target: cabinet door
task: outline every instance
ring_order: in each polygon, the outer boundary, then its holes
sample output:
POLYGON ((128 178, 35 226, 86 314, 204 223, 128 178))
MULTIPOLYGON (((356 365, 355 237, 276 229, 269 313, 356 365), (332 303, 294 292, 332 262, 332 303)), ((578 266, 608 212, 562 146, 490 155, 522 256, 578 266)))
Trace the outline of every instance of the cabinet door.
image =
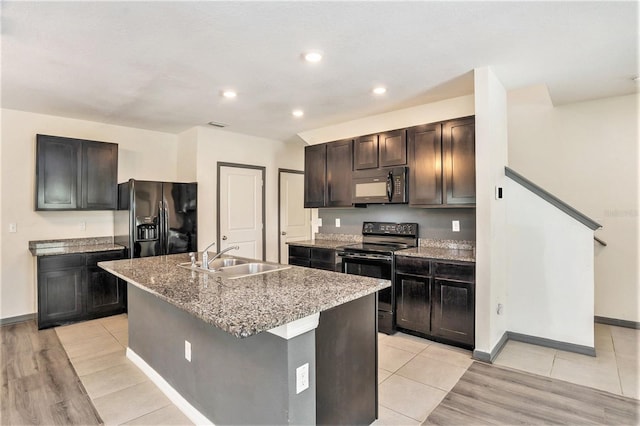
POLYGON ((432 334, 453 341, 467 345, 474 346, 475 338, 474 334, 475 322, 475 295, 474 293, 475 285, 470 283, 439 279, 435 279, 432 324, 432 334))
POLYGON ((396 320, 397 326, 422 333, 429 334, 431 329, 430 319, 431 317, 431 278, 424 276, 413 275, 397 273, 395 282, 396 294, 396 320))
POLYGON ((445 205, 475 204, 475 118, 467 118, 444 123, 443 130, 444 171, 445 205))
POLYGON ((374 168, 378 168, 378 135, 370 135, 366 136, 362 136, 354 140, 354 170, 360 170, 374 168))
POLYGON ((443 203, 442 190, 442 143, 441 138, 443 126, 439 123, 411 127, 408 131, 408 137, 410 166, 409 205, 439 205, 443 203))
POLYGON ((110 273, 96 266, 91 266, 87 268, 87 285, 86 292, 87 314, 90 316, 96 316, 96 314, 114 314, 124 312, 125 308, 125 283, 110 273))
POLYGON ((83 278, 84 267, 76 267, 67 269, 42 271, 38 273, 38 328, 44 328, 50 326, 63 324, 69 321, 80 319, 84 313, 82 296, 83 278))
POLYGON ((401 129, 383 133, 379 135, 379 163, 380 167, 397 166, 402 166, 407 164, 407 154, 406 131, 405 129, 401 129))
POLYGON ((352 206, 352 189, 351 185, 353 153, 353 144, 352 140, 345 140, 327 144, 327 207, 348 207, 352 206))
POLYGON ((118 150, 116 144, 90 141, 83 141, 82 146, 82 208, 90 210, 115 210, 117 206, 117 160, 118 150))
POLYGON ((79 172, 78 168, 81 160, 81 145, 79 140, 43 135, 37 135, 36 150, 36 210, 64 210, 75 209, 79 207, 78 192, 79 182, 79 172))
POLYGON ((304 184, 304 208, 310 208, 325 207, 327 165, 326 159, 327 147, 325 143, 320 145, 314 145, 305 147, 305 161, 304 184))

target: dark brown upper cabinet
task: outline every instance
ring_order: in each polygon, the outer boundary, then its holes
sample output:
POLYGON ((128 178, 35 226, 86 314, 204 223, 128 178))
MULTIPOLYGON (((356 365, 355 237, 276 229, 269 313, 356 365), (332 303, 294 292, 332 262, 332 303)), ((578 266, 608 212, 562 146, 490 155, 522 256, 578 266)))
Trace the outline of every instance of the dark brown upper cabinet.
POLYGON ((327 200, 326 207, 347 207, 352 206, 352 187, 351 182, 352 176, 353 140, 343 140, 327 144, 327 200))
POLYGON ((442 123, 436 123, 417 126, 408 129, 408 138, 410 165, 410 172, 409 199, 411 205, 441 205, 443 201, 442 182, 442 123))
POLYGON ((358 137, 354 142, 354 170, 360 170, 378 168, 378 134, 374 135, 370 135, 358 137))
POLYGON ((117 168, 118 148, 117 144, 44 135, 37 135, 36 146, 36 210, 114 210, 117 206, 117 168))
POLYGON ((407 152, 406 129, 401 129, 383 133, 379 135, 379 167, 401 166, 407 164, 407 152))
POLYGON ((379 134, 363 136, 357 138, 354 143, 354 170, 361 170, 382 167, 401 166, 407 164, 407 152, 406 129, 400 129, 379 134))
POLYGON ((304 208, 313 208, 324 207, 326 203, 326 172, 327 160, 326 156, 327 150, 327 144, 321 144, 317 145, 305 146, 304 190, 304 208))
POLYGON ((345 140, 310 146, 305 147, 304 204, 304 208, 335 207, 352 207, 351 186, 351 177, 353 157, 353 140, 345 140))
POLYGON ((408 136, 410 175, 410 205, 421 207, 475 207, 475 121, 474 116, 446 122, 429 124, 412 127, 407 132, 408 136))
POLYGON ((471 117, 443 123, 443 135, 444 189, 445 205, 475 205, 476 199, 475 160, 475 117, 471 117))

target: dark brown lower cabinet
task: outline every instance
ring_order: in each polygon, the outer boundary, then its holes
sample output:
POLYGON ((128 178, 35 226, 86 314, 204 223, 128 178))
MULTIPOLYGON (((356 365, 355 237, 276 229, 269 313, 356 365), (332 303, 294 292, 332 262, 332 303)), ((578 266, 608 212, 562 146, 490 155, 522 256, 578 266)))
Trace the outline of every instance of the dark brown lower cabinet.
POLYGON ((289 264, 294 265, 339 272, 342 270, 342 264, 339 257, 336 254, 336 249, 299 246, 293 244, 289 244, 289 264))
POLYGON ((431 278, 422 276, 412 275, 396 273, 396 318, 397 326, 426 334, 430 334, 431 298, 431 278))
POLYGON ((61 255, 38 257, 38 328, 41 329, 89 319, 118 314, 126 311, 126 283, 97 266, 97 262, 124 258, 124 250, 82 254, 61 255))
POLYGON ((395 285, 396 293, 396 325, 401 329, 443 342, 473 349, 475 343, 475 264, 463 262, 446 262, 429 259, 401 256, 397 256, 395 285))

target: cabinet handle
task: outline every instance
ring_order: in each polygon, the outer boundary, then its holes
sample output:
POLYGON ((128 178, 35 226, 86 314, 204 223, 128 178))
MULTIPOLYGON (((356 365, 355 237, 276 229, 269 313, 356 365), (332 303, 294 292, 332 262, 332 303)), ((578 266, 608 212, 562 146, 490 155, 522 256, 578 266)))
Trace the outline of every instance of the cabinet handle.
POLYGON ((222 239, 223 240, 227 240, 227 236, 223 236, 222 239))
POLYGON ((280 233, 282 234, 281 235, 285 236, 286 235, 288 234, 284 231, 280 233))

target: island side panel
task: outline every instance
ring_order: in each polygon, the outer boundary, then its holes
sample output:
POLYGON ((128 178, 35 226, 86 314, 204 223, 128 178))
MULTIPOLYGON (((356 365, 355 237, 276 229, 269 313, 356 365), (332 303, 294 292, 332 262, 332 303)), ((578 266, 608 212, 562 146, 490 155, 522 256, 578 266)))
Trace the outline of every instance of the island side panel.
POLYGON ((315 371, 315 332, 311 331, 289 340, 265 332, 243 339, 237 338, 196 318, 184 311, 135 286, 128 284, 129 320, 129 347, 157 372, 194 407, 215 424, 314 424, 316 391, 313 385, 315 377, 310 377, 310 388, 299 394, 295 393, 295 368, 308 362, 310 373, 315 371), (192 357, 189 363, 185 358, 185 339, 191 343, 192 357))
POLYGON ((321 312, 318 326, 316 330, 316 391, 317 395, 316 420, 318 425, 369 425, 377 418, 378 394, 377 371, 377 294, 374 293, 328 310, 321 312))

